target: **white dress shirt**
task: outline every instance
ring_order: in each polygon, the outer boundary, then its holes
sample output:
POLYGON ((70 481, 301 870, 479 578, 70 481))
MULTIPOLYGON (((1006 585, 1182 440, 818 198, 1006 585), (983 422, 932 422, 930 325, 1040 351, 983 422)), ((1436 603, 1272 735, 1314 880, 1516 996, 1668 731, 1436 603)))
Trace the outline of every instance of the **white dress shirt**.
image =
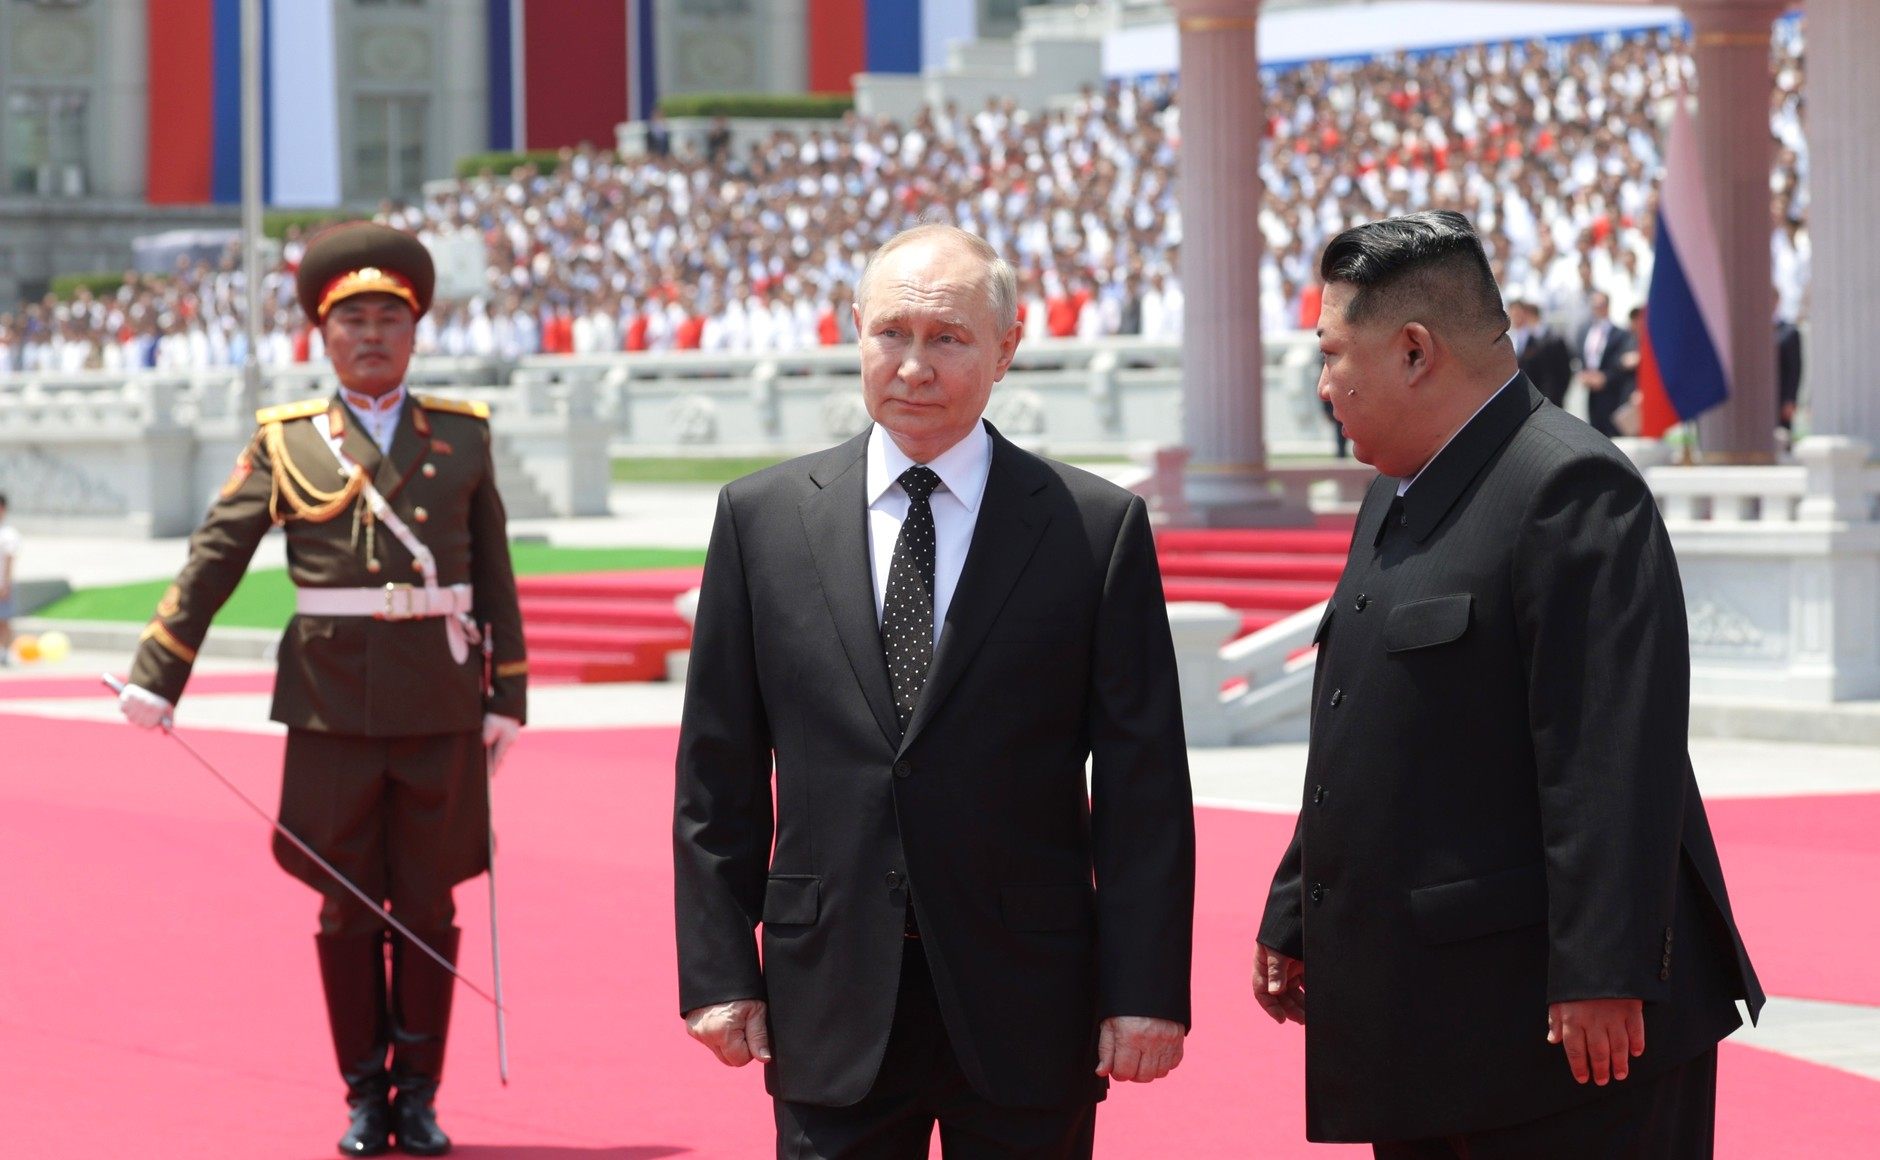
MULTIPOLYGON (((991 438, 982 421, 965 438, 926 464, 942 481, 930 498, 936 541, 933 622, 936 647, 967 556, 988 479, 992 450, 991 438)), ((866 488, 871 564, 878 625, 882 618, 893 551, 911 501, 897 480, 914 463, 878 423, 871 431, 866 452, 866 488)))
POLYGON ((1520 376, 1520 371, 1502 387, 1488 398, 1466 422, 1455 431, 1438 451, 1415 475, 1406 480, 1399 480, 1395 493, 1400 497, 1404 496, 1415 482, 1442 453, 1458 434, 1470 424, 1496 398, 1510 387, 1520 376))
POLYGON ((342 388, 341 397, 362 428, 379 448, 382 454, 389 454, 407 391, 402 384, 392 391, 376 398, 342 388))

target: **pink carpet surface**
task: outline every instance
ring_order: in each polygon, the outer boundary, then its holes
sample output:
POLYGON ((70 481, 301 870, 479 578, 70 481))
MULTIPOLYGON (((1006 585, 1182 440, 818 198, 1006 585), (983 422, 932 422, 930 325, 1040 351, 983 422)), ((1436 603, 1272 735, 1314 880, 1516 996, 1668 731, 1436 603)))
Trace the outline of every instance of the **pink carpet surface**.
MULTIPOLYGON (((0 1105, 5 1107, 7 1156, 316 1158, 331 1155, 344 1110, 324 1027, 312 942, 315 896, 271 865, 266 827, 168 740, 117 726, 1 716, 0 730, 0 1105)), ((677 1014, 668 835, 674 729, 660 728, 528 733, 495 784, 513 1083, 498 1085, 490 1008, 460 989, 441 1113, 466 1158, 646 1160, 665 1156, 759 1158, 771 1154, 770 1110, 756 1069, 727 1070, 686 1037, 677 1014)), ((1201 813, 1194 1029, 1184 1066, 1167 1082, 1116 1087, 1099 1117, 1099 1157, 1222 1158, 1369 1154, 1303 1142, 1302 1034, 1258 1015, 1246 982, 1259 901, 1292 822, 1285 817, 1209 809, 1201 813)), ((1720 802, 1711 806, 1741 921, 1771 993, 1880 1003, 1880 920, 1870 894, 1880 875, 1880 795, 1720 802)), ((1721 1082, 1720 1153, 1731 1158, 1863 1156, 1880 1135, 1880 1084, 1757 1049, 1725 1045, 1721 1082)), ((268 809, 278 800, 279 737, 200 730, 189 740, 268 809)), ((488 899, 481 879, 458 889, 466 973, 488 982, 488 899)))

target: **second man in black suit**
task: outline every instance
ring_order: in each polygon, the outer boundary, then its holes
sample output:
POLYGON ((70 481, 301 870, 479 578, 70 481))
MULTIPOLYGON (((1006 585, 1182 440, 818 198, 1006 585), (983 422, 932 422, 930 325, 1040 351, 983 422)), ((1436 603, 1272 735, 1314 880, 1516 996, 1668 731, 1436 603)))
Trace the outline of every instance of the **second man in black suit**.
POLYGON ((1359 226, 1334 239, 1324 257, 1321 396, 1333 403, 1359 458, 1382 472, 1362 503, 1347 566, 1321 621, 1305 791, 1296 835, 1273 880, 1256 951, 1255 996, 1271 1016, 1306 1023, 1307 1134, 1316 1141, 1372 1141, 1380 1158, 1690 1160, 1711 1155, 1718 1041, 1739 1025, 1735 999, 1757 1010, 1763 997, 1735 929, 1715 848, 1688 757, 1689 641, 1676 560, 1649 487, 1612 443, 1548 403, 1517 368, 1495 282, 1477 236, 1462 216, 1438 211, 1359 226))
POLYGON ((702 583, 678 755, 675 845, 680 1001, 690 1032, 729 1065, 763 1061, 783 1158, 924 1158, 937 1121, 946 1156, 1088 1157, 1106 1081, 1160 1079, 1179 1063, 1188 1017, 1195 846, 1175 662, 1144 502, 1093 476, 1017 449, 981 418, 1019 343, 1014 273, 980 238, 948 226, 920 226, 884 244, 862 276, 856 313, 870 430, 835 448, 740 479, 722 492, 702 583))
POLYGON ((1511 334, 1519 367, 1548 401, 1558 407, 1563 405, 1573 376, 1572 357, 1565 340, 1545 322, 1539 307, 1528 301, 1515 301, 1508 306, 1513 328, 1511 334))
POLYGON ((1579 341, 1579 379, 1588 391, 1588 423, 1601 434, 1610 438, 1620 435, 1614 416, 1631 398, 1636 385, 1637 346, 1632 333, 1610 320, 1610 297, 1596 290, 1589 298, 1590 319, 1579 341))

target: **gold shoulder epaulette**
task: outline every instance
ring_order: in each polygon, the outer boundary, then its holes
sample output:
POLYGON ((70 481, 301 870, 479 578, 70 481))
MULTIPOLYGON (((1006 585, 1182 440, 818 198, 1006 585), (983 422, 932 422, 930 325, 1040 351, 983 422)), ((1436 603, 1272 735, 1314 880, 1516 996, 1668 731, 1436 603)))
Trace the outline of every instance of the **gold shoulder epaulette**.
POLYGON ((464 415, 487 421, 490 416, 490 408, 485 402, 449 398, 440 396, 420 394, 416 397, 420 405, 427 410, 447 412, 464 415))
POLYGON ((308 417, 323 413, 328 409, 330 399, 323 397, 318 397, 262 408, 256 412, 256 423, 262 425, 293 419, 308 417))

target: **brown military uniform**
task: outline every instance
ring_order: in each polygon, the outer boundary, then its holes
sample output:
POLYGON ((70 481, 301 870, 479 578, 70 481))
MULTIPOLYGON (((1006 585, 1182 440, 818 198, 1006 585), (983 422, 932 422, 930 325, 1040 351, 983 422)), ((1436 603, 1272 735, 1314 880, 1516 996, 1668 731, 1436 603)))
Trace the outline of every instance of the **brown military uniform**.
MULTIPOLYGON (((502 506, 493 471, 485 406, 411 394, 404 403, 389 453, 384 455, 340 400, 311 400, 261 410, 258 429, 190 543, 189 560, 145 629, 131 681, 173 702, 180 697, 210 620, 239 582, 262 536, 278 523, 287 535, 290 577, 301 588, 359 588, 424 583, 411 553, 372 516, 313 421, 321 415, 387 502, 435 556, 439 585, 471 584, 474 619, 491 638, 489 661, 478 647, 461 664, 451 658, 444 617, 405 620, 296 614, 282 637, 271 717, 289 726, 281 821, 371 895, 429 910, 448 906, 449 886, 482 871, 487 863, 487 803, 480 732, 485 711, 524 720, 527 666, 502 506)), ((286 869, 337 901, 345 894, 285 841, 276 840, 276 855, 286 869)), ((439 914, 413 914, 434 927, 439 914)))

